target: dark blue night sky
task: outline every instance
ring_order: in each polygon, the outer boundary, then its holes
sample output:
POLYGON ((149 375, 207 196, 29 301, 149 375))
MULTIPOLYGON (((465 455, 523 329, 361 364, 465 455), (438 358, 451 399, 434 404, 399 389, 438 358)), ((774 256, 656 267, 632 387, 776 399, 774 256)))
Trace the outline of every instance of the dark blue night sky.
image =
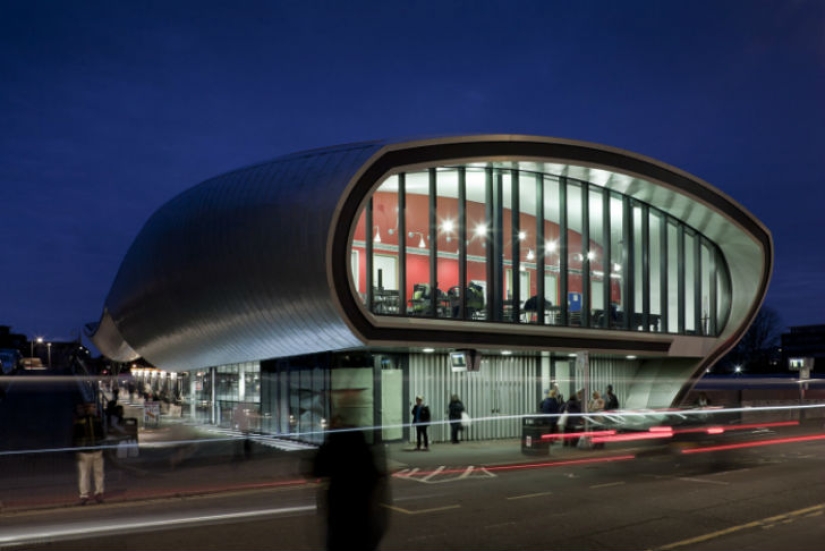
POLYGON ((777 260, 767 302, 788 326, 825 323, 825 2, 818 0, 650 2, 458 1, 374 2, 254 1, 59 1, 1 0, 0 11, 0 322, 19 332, 55 340, 75 337, 84 323, 98 320, 108 291, 125 252, 148 217, 171 197, 213 175, 294 151, 354 141, 476 133, 525 133, 593 141, 648 155, 703 178, 753 212, 773 232, 777 260))

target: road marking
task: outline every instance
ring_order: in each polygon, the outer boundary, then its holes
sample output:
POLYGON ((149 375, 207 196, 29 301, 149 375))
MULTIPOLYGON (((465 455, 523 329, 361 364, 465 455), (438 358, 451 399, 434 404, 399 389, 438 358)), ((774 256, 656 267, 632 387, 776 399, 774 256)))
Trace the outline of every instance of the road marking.
POLYGON ((523 495, 507 497, 504 499, 511 500, 522 499, 538 497, 549 495, 552 495, 552 492, 541 492, 539 493, 527 494, 523 495))
POLYGON ((436 476, 440 473, 445 469, 445 466, 439 466, 437 469, 420 480, 423 482, 427 482, 432 478, 436 476))
POLYGON ((783 522, 787 519, 794 520, 799 517, 820 514, 825 510, 825 504, 820 504, 787 513, 731 527, 692 538, 683 540, 655 548, 655 551, 667 551, 678 548, 703 542, 747 529, 760 527, 765 528, 769 528, 779 522, 783 522))
POLYGON ((733 473, 740 473, 751 470, 750 468, 740 468, 742 469, 738 469, 726 471, 722 471, 714 473, 709 474, 708 476, 718 476, 725 475, 733 473))
POLYGON ((722 485, 729 485, 728 482, 713 480, 702 479, 698 478, 686 477, 678 477, 678 480, 688 481, 702 483, 722 485))
POLYGON ((623 481, 618 481, 616 482, 606 483, 595 485, 591 485, 590 487, 591 489, 595 489, 609 487, 621 485, 623 485, 627 482, 623 481))
POLYGON ((447 466, 440 466, 433 470, 406 469, 396 472, 391 476, 426 484, 440 484, 470 479, 487 478, 495 478, 498 476, 484 467, 473 467, 475 466, 450 468, 447 466))
POLYGON ((434 512, 455 509, 460 508, 460 505, 453 505, 434 508, 416 510, 414 511, 391 505, 385 504, 380 504, 384 507, 394 511, 410 515, 424 514, 434 512))

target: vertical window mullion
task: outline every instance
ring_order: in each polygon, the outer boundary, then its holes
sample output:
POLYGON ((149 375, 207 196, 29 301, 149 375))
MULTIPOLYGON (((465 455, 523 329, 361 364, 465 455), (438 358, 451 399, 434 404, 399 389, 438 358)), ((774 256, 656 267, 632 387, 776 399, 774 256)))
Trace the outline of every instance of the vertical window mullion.
POLYGON ((622 272, 623 276, 622 283, 622 291, 624 302, 624 314, 622 322, 622 329, 626 330, 630 330, 630 322, 635 312, 635 303, 633 294, 635 286, 634 272, 633 239, 633 219, 632 206, 630 202, 630 198, 626 196, 622 196, 622 215, 623 221, 622 272))
POLYGON ((642 218, 642 252, 641 250, 642 258, 642 315, 643 331, 649 331, 650 325, 650 293, 651 289, 650 280, 650 236, 649 209, 646 204, 642 206, 641 214, 642 218))
POLYGON ((459 227, 458 231, 459 249, 458 260, 460 295, 458 319, 466 319, 467 290, 468 286, 467 275, 467 253, 466 218, 466 167, 463 166, 458 168, 458 192, 459 196, 458 211, 458 223, 459 227))
POLYGON ((717 271, 718 267, 718 261, 717 256, 719 253, 715 245, 710 244, 710 276, 709 280, 710 284, 709 295, 709 310, 710 324, 709 322, 710 334, 716 337, 718 333, 717 316, 717 298, 718 286, 717 281, 718 275, 717 271))
POLYGON ((511 258, 512 274, 511 321, 515 323, 520 322, 520 248, 519 231, 520 229, 519 170, 511 170, 511 177, 511 242, 512 260, 511 258))
POLYGON ((544 205, 544 193, 543 176, 537 172, 536 177, 536 241, 535 245, 536 253, 536 261, 537 315, 537 324, 545 324, 545 250, 546 252, 544 225, 545 214, 544 205))
POLYGON ((399 282, 399 293, 398 312, 401 316, 406 314, 406 308, 407 300, 406 291, 407 287, 406 282, 407 271, 406 266, 406 243, 407 239, 406 222, 406 173, 402 173, 398 175, 398 234, 399 282))
POLYGON ((613 269, 611 239, 610 194, 609 190, 605 189, 602 198, 603 213, 602 217, 603 231, 603 262, 604 282, 603 295, 604 313, 602 316, 602 327, 609 328, 612 317, 612 273, 613 269))
POLYGON ((494 263, 494 250, 492 236, 494 198, 493 187, 493 180, 494 176, 492 167, 488 165, 485 169, 485 230, 484 241, 486 257, 485 262, 487 282, 487 287, 485 301, 486 314, 485 319, 490 321, 494 321, 495 303, 495 298, 499 292, 496 287, 494 263))
POLYGON ((437 219, 436 214, 437 210, 437 199, 436 168, 430 168, 428 172, 429 178, 429 248, 430 270, 431 308, 429 313, 431 317, 437 317, 439 299, 438 292, 437 269, 437 219))
POLYGON ((503 175, 501 169, 496 169, 495 172, 493 191, 494 196, 493 207, 493 218, 491 231, 494 265, 494 286, 496 290, 494 297, 494 320, 500 322, 503 320, 503 291, 504 287, 503 250, 504 245, 503 236, 503 175))
POLYGON ((373 199, 371 196, 367 205, 365 236, 365 263, 366 307, 369 312, 374 312, 373 267, 373 249, 374 230, 375 232, 373 217, 373 199))
POLYGON ((581 202, 580 209, 582 221, 581 243, 582 265, 581 271, 582 293, 581 319, 580 323, 582 327, 590 327, 590 321, 591 300, 590 293, 590 244, 589 193, 589 183, 583 182, 581 188, 581 202))
POLYGON ((660 288, 660 309, 661 313, 660 328, 661 332, 668 332, 668 324, 669 314, 668 307, 669 303, 668 298, 669 294, 668 283, 668 229, 669 225, 668 218, 663 214, 660 235, 660 288))
POLYGON ((701 250, 702 238, 698 233, 695 237, 693 246, 694 266, 694 327, 697 335, 704 335, 706 331, 702 322, 702 273, 701 250))
POLYGON ((678 268, 677 272, 678 292, 678 325, 677 330, 679 334, 684 334, 686 330, 686 326, 685 322, 686 314, 685 277, 686 273, 685 264, 685 230, 683 225, 679 224, 677 227, 677 256, 678 268))
POLYGON ((567 177, 559 177, 559 222, 560 230, 559 241, 560 257, 559 276, 561 311, 561 325, 567 326, 569 318, 568 281, 568 256, 569 252, 568 245, 567 182, 567 177))

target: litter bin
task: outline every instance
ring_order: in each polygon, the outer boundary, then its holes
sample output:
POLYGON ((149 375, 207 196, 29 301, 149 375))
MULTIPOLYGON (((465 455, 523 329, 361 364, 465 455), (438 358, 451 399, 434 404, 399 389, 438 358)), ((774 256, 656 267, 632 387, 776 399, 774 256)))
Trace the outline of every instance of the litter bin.
POLYGON ((550 440, 541 438, 550 432, 550 425, 546 424, 542 417, 524 417, 522 423, 521 452, 527 455, 549 455, 550 451, 550 440))

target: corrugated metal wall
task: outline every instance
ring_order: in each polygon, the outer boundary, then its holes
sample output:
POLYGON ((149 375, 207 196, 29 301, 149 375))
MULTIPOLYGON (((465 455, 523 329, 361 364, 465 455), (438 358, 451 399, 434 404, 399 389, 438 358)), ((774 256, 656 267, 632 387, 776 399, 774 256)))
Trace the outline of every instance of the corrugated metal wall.
MULTIPOLYGON (((433 423, 429 431, 430 439, 434 441, 448 441, 450 437, 447 410, 451 395, 457 393, 473 420, 471 427, 463 432, 462 439, 471 440, 481 440, 507 438, 519 438, 521 434, 521 415, 536 412, 536 391, 538 382, 537 357, 501 356, 483 356, 480 372, 451 372, 448 355, 432 354, 410 354, 410 394, 407 407, 408 419, 416 395, 423 395, 425 404, 430 407, 433 423)), ((415 432, 411 430, 411 437, 415 439, 415 432)))

